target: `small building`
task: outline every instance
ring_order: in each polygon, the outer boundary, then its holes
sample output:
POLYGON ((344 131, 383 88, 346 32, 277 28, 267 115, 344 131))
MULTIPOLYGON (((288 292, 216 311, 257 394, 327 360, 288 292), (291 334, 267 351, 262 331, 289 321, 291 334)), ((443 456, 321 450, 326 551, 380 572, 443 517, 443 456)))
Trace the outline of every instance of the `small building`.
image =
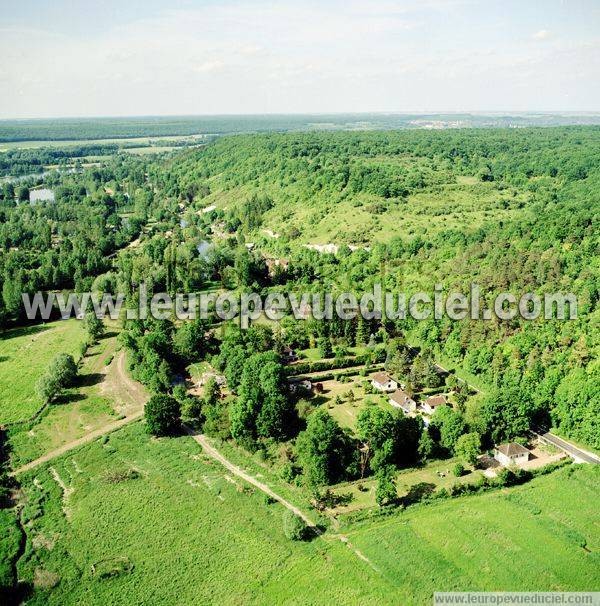
POLYGON ((225 376, 212 371, 208 371, 203 373, 198 383, 198 386, 203 386, 207 383, 210 378, 214 379, 216 383, 219 387, 224 386, 226 382, 225 376))
POLYGON ((527 462, 529 459, 530 451, 526 448, 519 444, 514 442, 499 445, 495 448, 494 457, 501 465, 505 466, 520 465, 527 462))
POLYGON ((379 391, 387 392, 391 392, 396 390, 398 386, 397 382, 390 377, 387 373, 383 372, 378 372, 373 375, 371 382, 372 387, 379 391))
POLYGON ((416 403, 407 393, 400 389, 398 389, 389 396, 389 402, 393 407, 402 409, 406 414, 412 413, 416 411, 416 403))
POLYGON ((298 360, 298 357, 293 349, 287 346, 283 348, 281 355, 282 362, 285 364, 289 364, 298 360))
POLYGON ((297 393, 298 391, 311 392, 313 387, 311 380, 301 380, 301 381, 290 383, 289 388, 291 393, 297 393))
POLYGON ((436 409, 447 404, 447 397, 443 394, 428 397, 425 401, 421 403, 421 408, 424 413, 430 415, 434 413, 436 409))

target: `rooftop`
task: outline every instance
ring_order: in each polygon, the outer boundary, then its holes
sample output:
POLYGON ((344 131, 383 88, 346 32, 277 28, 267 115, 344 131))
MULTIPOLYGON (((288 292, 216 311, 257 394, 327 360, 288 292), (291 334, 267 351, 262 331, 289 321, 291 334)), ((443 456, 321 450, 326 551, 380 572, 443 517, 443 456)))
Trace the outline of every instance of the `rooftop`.
POLYGON ((497 451, 504 455, 508 457, 529 454, 529 450, 521 445, 515 442, 511 442, 496 446, 497 451))

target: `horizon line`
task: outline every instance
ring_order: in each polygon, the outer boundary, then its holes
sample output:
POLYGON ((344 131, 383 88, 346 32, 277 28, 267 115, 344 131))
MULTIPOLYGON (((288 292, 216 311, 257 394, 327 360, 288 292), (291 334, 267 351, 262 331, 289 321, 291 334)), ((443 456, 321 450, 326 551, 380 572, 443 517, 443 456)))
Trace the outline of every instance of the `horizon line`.
POLYGON ((543 110, 474 110, 412 111, 364 111, 282 112, 248 113, 238 113, 174 114, 165 113, 149 114, 117 114, 95 115, 46 116, 34 117, 16 117, 0 118, 0 122, 14 122, 54 120, 92 120, 146 118, 209 118, 232 117, 238 118, 265 117, 335 116, 413 116, 468 115, 491 116, 524 116, 539 115, 600 116, 600 110, 543 110))

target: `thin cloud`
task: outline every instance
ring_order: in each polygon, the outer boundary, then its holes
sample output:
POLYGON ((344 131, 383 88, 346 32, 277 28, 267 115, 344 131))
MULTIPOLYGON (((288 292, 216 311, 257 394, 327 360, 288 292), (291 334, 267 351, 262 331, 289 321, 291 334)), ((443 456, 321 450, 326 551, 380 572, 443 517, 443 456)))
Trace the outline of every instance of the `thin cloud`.
POLYGON ((542 29, 531 35, 532 39, 540 41, 547 40, 551 38, 552 37, 552 33, 548 30, 542 29))

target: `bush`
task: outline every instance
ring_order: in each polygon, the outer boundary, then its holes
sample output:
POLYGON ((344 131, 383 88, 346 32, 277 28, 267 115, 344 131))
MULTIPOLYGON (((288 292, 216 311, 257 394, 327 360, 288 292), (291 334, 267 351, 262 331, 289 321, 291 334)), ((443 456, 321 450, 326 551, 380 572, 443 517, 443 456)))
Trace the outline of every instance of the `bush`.
POLYGON ((286 509, 283 515, 283 528, 284 534, 289 540, 300 541, 304 540, 307 535, 307 527, 303 520, 291 511, 286 509))
POLYGON ((465 468, 463 464, 459 462, 460 463, 456 463, 453 469, 453 473, 455 477, 459 477, 463 476, 465 472, 465 468))
POLYGON ((145 407, 145 413, 146 427, 148 432, 156 436, 163 436, 172 434, 177 432, 180 428, 181 423, 180 418, 181 413, 179 403, 172 397, 165 395, 155 395, 150 398, 145 407))

